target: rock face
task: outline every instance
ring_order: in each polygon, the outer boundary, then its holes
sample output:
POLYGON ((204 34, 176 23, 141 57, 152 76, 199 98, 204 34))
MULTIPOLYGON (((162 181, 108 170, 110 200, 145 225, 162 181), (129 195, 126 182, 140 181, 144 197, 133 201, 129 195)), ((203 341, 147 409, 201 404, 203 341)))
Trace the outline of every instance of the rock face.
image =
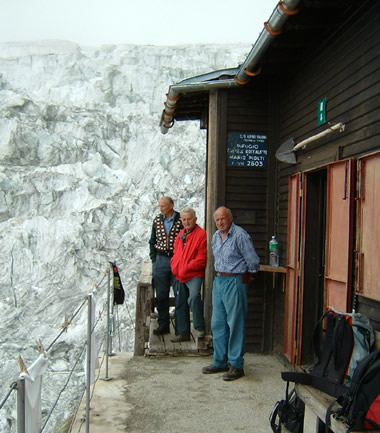
MULTIPOLYGON (((96 287, 99 310, 103 310, 107 285, 106 271, 109 261, 117 262, 126 293, 126 303, 117 309, 115 350, 129 351, 133 348, 133 323, 136 284, 143 262, 149 260, 148 245, 152 219, 158 212, 157 202, 163 194, 173 196, 177 210, 187 205, 196 208, 201 226, 204 222, 205 164, 206 137, 197 122, 180 122, 165 136, 161 134, 158 124, 169 85, 199 74, 237 65, 243 61, 250 47, 193 45, 173 47, 115 45, 89 49, 69 42, 53 42, 0 44, 0 307, 1 311, 0 334, 1 347, 0 376, 4 385, 0 401, 18 374, 17 358, 20 353, 29 366, 38 355, 35 341, 40 338, 45 348, 49 347, 50 366, 42 390, 45 419, 83 348, 86 340, 86 307, 80 310, 66 332, 50 347, 59 332, 65 315, 71 318, 86 297, 86 293, 96 287)), ((81 362, 44 431, 51 431, 70 413, 83 385, 81 362)), ((0 428, 2 432, 15 431, 15 395, 0 412, 0 428)), ((97 339, 102 340, 105 334, 105 313, 97 326, 97 339)))

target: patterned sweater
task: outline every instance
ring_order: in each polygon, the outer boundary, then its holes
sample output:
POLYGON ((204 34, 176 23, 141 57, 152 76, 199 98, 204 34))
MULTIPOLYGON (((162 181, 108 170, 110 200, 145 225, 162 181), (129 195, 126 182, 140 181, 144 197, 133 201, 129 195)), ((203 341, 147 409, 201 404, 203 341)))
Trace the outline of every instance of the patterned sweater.
POLYGON ((179 232, 183 227, 180 218, 180 214, 174 210, 174 219, 172 227, 168 235, 166 233, 164 225, 163 215, 159 214, 154 218, 152 227, 151 236, 149 241, 150 249, 150 257, 152 262, 155 262, 157 254, 164 255, 172 258, 174 246, 174 242, 179 232))

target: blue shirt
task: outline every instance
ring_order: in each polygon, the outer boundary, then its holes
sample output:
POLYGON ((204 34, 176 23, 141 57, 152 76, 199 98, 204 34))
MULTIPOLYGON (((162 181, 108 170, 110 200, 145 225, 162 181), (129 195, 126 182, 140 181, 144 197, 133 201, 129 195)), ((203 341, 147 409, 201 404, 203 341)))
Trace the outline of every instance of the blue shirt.
POLYGON ((214 258, 214 265, 215 271, 220 272, 242 274, 247 272, 254 273, 259 270, 259 258, 256 252, 249 234, 242 228, 233 223, 232 224, 229 231, 223 241, 219 230, 214 233, 212 240, 212 247, 214 258))
POLYGON ((171 218, 169 219, 165 218, 167 217, 163 215, 163 220, 166 233, 167 234, 169 233, 171 228, 172 228, 174 220, 174 211, 173 214, 171 218))

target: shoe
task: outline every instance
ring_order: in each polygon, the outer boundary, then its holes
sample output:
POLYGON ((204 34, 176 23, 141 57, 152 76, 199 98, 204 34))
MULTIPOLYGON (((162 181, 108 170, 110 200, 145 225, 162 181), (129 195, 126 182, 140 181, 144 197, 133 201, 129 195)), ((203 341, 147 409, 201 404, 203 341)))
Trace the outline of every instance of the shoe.
POLYGON ((196 338, 200 339, 205 337, 205 331, 203 330, 194 330, 194 334, 196 338))
POLYGON ((207 366, 202 368, 202 373, 207 374, 211 374, 223 372, 229 371, 229 368, 227 367, 217 367, 211 364, 212 365, 207 366))
POLYGON ((184 335, 180 335, 180 334, 172 338, 171 339, 170 341, 174 343, 179 342, 191 341, 190 340, 190 336, 184 335))
POLYGON ((159 325, 158 328, 154 329, 153 332, 154 335, 161 335, 168 334, 170 333, 170 329, 169 325, 159 325))
POLYGON ((232 366, 230 366, 230 370, 226 373, 223 376, 223 380, 228 381, 232 381, 240 378, 244 376, 244 372, 243 368, 236 368, 232 366))

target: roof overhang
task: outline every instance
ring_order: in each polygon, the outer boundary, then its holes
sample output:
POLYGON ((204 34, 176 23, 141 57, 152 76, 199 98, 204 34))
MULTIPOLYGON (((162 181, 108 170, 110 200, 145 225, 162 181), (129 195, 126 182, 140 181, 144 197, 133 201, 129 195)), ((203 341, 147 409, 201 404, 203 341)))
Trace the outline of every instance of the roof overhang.
POLYGON ((276 6, 242 65, 233 68, 212 72, 184 80, 169 87, 160 122, 161 133, 166 134, 174 124, 175 120, 190 120, 201 119, 203 114, 207 109, 209 92, 213 89, 223 89, 243 87, 250 82, 253 77, 260 76, 271 77, 275 76, 285 82, 303 62, 307 62, 316 50, 322 49, 329 40, 336 35, 342 25, 347 19, 352 19, 354 12, 372 0, 281 0, 276 6))

